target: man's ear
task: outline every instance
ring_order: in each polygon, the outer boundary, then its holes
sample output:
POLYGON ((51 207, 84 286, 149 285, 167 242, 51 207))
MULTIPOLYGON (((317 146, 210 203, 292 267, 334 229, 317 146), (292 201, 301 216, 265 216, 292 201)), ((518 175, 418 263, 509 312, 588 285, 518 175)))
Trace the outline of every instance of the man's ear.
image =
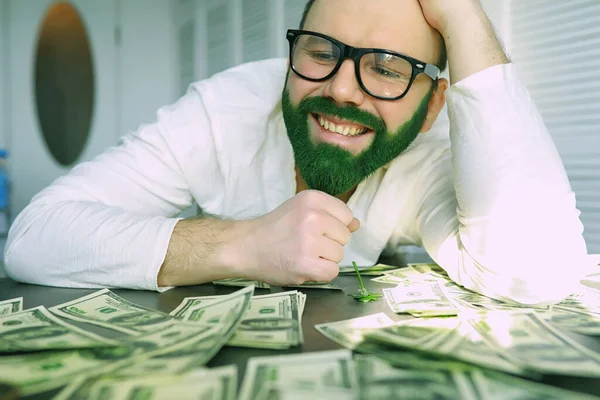
POLYGON ((428 112, 424 123, 421 129, 420 133, 425 133, 429 131, 433 125, 445 104, 445 92, 448 87, 448 80, 444 78, 440 78, 437 83, 437 87, 433 93, 430 99, 429 103, 428 112))

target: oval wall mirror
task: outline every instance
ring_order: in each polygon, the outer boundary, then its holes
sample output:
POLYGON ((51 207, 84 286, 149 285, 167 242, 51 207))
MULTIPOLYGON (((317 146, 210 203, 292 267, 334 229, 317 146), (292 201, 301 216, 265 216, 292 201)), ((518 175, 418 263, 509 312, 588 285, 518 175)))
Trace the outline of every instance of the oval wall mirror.
POLYGON ((84 23, 78 11, 68 2, 58 2, 51 5, 43 19, 39 33, 35 58, 35 97, 39 126, 48 149, 56 161, 65 166, 73 164, 81 155, 89 136, 94 104, 94 72, 90 44, 84 23))

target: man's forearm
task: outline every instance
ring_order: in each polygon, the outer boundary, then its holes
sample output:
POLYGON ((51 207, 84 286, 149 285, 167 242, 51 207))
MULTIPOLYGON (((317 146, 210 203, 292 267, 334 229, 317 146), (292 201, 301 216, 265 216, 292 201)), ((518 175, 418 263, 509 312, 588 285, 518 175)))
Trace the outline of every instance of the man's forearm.
POLYGON ((236 277, 242 277, 240 263, 240 239, 244 234, 245 221, 225 221, 209 219, 188 219, 179 221, 175 227, 171 237, 165 259, 158 275, 158 285, 162 287, 199 284, 221 279, 236 277))
POLYGON ((444 38, 448 55, 451 84, 458 82, 465 78, 492 66, 510 62, 498 38, 490 21, 478 2, 466 2, 466 9, 462 10, 456 18, 451 18, 441 33, 444 38))

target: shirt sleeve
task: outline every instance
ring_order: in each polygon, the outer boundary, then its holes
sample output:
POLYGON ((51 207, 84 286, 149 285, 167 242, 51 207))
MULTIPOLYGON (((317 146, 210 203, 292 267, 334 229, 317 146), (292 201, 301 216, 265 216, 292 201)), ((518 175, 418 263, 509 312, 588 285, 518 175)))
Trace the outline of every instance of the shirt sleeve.
POLYGON ((556 303, 572 293, 585 273, 587 252, 575 199, 561 160, 549 133, 529 93, 517 74, 515 64, 493 66, 453 85, 447 92, 451 148, 432 163, 420 183, 425 191, 417 222, 423 245, 433 259, 448 272, 451 278, 465 287, 496 299, 531 305, 556 303))
POLYGON ((157 121, 123 137, 117 146, 109 149, 92 161, 81 163, 34 197, 30 203, 17 217, 10 229, 5 252, 6 273, 17 281, 54 286, 95 288, 106 287, 158 290, 157 281, 158 272, 164 260, 172 232, 179 219, 176 215, 194 202, 182 166, 191 158, 198 164, 205 167, 208 182, 218 180, 212 176, 216 164, 210 127, 199 92, 191 91, 174 105, 159 110, 157 121))

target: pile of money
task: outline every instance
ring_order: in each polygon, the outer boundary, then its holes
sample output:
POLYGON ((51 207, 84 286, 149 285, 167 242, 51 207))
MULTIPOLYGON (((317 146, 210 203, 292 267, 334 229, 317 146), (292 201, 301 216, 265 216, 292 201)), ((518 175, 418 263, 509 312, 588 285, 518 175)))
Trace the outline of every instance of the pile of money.
MULTIPOLYGON (((251 300, 250 305, 236 331, 226 345, 231 346, 271 349, 285 349, 303 344, 302 316, 307 295, 297 291, 288 291, 273 294, 254 296, 251 300)), ((184 321, 196 321, 205 317, 205 310, 208 305, 221 300, 224 296, 206 296, 202 297, 188 297, 174 310, 169 314, 184 321)))
POLYGON ((533 314, 526 312, 512 312, 508 320, 505 312, 471 313, 470 318, 419 318, 395 323, 383 313, 347 320, 316 325, 317 330, 335 342, 356 352, 354 361, 360 398, 369 399, 411 398, 428 399, 596 399, 596 397, 560 389, 536 382, 545 373, 597 377, 600 372, 600 356, 589 352, 556 332, 533 314), (516 378, 501 372, 524 376, 529 379, 516 378))
MULTIPOLYGON (((600 290, 581 284, 576 292, 563 301, 555 305, 537 307, 501 302, 463 288, 452 281, 441 268, 434 264, 409 264, 407 268, 385 271, 383 276, 371 280, 376 282, 397 285, 392 288, 383 288, 383 295, 390 309, 395 313, 403 313, 410 314, 416 317, 428 317, 455 316, 463 310, 515 311, 522 310, 529 310, 554 327, 586 335, 600 335, 600 290)), ((592 276, 582 282, 591 282, 592 276)))
POLYGON ((446 362, 444 368, 432 369, 422 368, 423 364, 415 364, 398 367, 373 355, 358 354, 353 356, 351 350, 336 350, 285 356, 259 357, 249 359, 239 397, 240 400, 293 399, 379 400, 398 399, 466 400, 499 399, 592 400, 596 397, 565 390, 531 381, 510 376, 485 369, 469 368, 461 368, 446 362))
MULTIPOLYGON (((156 398, 167 393, 176 398, 233 399, 237 397, 237 370, 235 366, 219 369, 208 369, 204 366, 233 337, 244 320, 252 302, 254 287, 248 286, 231 294, 197 303, 180 315, 171 315, 132 303, 106 289, 49 309, 42 306, 22 311, 23 298, 0 302, 0 354, 0 375, 5 382, 18 387, 21 394, 26 396, 63 388, 55 397, 59 399, 120 398, 156 398), (111 339, 82 329, 68 322, 72 320, 108 329, 113 332, 111 339)), ((265 311, 269 300, 275 311, 291 317, 295 327, 287 345, 294 345, 302 342, 301 329, 294 324, 299 323, 305 298, 296 292, 283 299, 259 300, 257 312, 265 311), (292 297, 296 303, 287 303, 292 297)), ((247 324, 253 328, 261 325, 255 319, 247 324)))

